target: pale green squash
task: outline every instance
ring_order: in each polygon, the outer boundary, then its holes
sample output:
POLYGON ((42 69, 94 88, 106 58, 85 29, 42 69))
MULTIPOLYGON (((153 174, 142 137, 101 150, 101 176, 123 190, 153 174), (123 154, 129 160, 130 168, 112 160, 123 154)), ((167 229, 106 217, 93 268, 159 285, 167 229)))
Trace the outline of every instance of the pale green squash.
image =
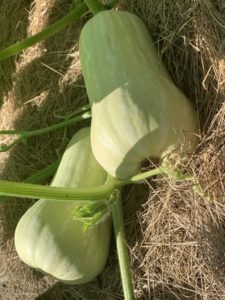
POLYGON ((99 163, 113 176, 120 178, 127 178, 140 171, 141 163, 145 158, 161 158, 169 151, 176 149, 186 152, 191 151, 197 140, 198 125, 196 113, 188 100, 184 95, 173 83, 156 53, 155 47, 143 22, 136 16, 128 12, 114 11, 102 11, 89 20, 82 30, 80 38, 80 53, 81 65, 89 99, 92 107, 91 142, 94 155, 99 163))
MULTIPOLYGON (((72 210, 76 205, 75 201, 51 201, 42 199, 36 202, 21 218, 16 228, 15 235, 15 245, 18 255, 26 264, 43 272, 51 275, 63 282, 71 284, 79 284, 84 283, 93 279, 102 271, 107 260, 110 242, 111 222, 110 218, 106 218, 104 222, 97 224, 84 232, 83 225, 80 221, 74 221, 72 217, 72 210)), ((90 128, 85 128, 76 133, 70 142, 63 156, 60 164, 51 185, 63 187, 94 187, 105 183, 107 176, 106 172, 102 169, 96 161, 91 151, 90 138, 90 128)))

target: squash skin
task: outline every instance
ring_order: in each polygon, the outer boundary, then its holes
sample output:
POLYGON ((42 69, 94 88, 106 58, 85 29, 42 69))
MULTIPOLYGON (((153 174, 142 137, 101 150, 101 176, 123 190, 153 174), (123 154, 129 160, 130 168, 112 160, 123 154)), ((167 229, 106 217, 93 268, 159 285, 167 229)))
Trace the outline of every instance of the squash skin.
MULTIPOLYGON (((96 225, 85 231, 81 222, 72 220, 72 216, 71 211, 76 205, 75 201, 50 201, 42 199, 34 204, 22 217, 17 225, 15 233, 15 248, 21 260, 30 266, 44 273, 49 274, 61 281, 68 284, 80 284, 88 282, 97 276, 104 268, 108 255, 110 242, 111 226, 111 220, 108 216, 103 222, 96 225)), ((92 154, 90 142, 90 128, 84 128, 77 133, 70 142, 62 158, 61 162, 51 185, 65 187, 92 187, 104 184, 107 178, 107 174, 99 165, 92 154)))
POLYGON ((79 41, 81 66, 87 92, 92 108, 91 141, 93 152, 97 160, 110 175, 124 180, 136 174, 140 171, 142 161, 146 158, 155 158, 160 159, 169 152, 176 149, 185 152, 191 151, 197 142, 198 122, 196 113, 191 104, 181 91, 174 85, 161 61, 157 55, 154 45, 144 24, 140 19, 131 13, 118 11, 102 11, 86 23, 82 30, 79 41))

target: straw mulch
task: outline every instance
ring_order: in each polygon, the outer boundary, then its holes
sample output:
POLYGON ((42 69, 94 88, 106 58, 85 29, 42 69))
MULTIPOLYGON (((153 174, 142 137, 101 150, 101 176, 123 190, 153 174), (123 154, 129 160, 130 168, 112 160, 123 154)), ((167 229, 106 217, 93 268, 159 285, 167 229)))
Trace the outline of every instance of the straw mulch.
MULTIPOLYGON (((130 250, 136 299, 225 299, 225 189, 224 185, 225 167, 225 107, 224 103, 225 95, 225 23, 224 19, 225 7, 224 2, 220 0, 185 1, 121 0, 120 7, 138 15, 147 25, 162 59, 177 86, 181 89, 194 104, 198 112, 201 129, 201 139, 196 151, 185 164, 185 170, 198 178, 204 192, 203 196, 194 193, 191 182, 176 183, 166 178, 157 177, 142 184, 125 188, 123 192, 124 210, 128 246, 130 250)), ((85 90, 80 72, 77 40, 82 26, 82 20, 46 41, 31 48, 0 66, 1 85, 0 90, 0 120, 1 128, 15 128, 36 129, 58 121, 57 115, 65 115, 87 101, 85 90)), ((17 222, 23 213, 33 202, 12 200, 0 205, 0 298, 5 299, 123 299, 115 247, 113 239, 109 258, 106 268, 99 278, 89 284, 77 287, 64 285, 49 277, 40 275, 19 261, 13 245, 13 235, 17 222)), ((39 31, 62 16, 68 11, 70 2, 62 0, 36 1, 14 0, 10 1, 3 0, 0 4, 0 24, 4 24, 4 34, 0 34, 0 48, 39 31)), ((64 130, 60 130, 51 134, 30 139, 26 145, 17 146, 8 153, 0 154, 0 179, 22 180, 55 160, 58 152, 62 152, 73 132, 84 123, 64 130)), ((11 139, 8 137, 0 140, 7 142, 11 139)))

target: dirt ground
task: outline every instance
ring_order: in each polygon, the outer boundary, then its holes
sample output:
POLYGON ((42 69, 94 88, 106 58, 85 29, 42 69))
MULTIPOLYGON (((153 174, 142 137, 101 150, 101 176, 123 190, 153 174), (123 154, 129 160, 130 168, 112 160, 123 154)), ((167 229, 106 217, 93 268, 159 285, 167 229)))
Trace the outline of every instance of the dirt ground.
MULTIPOLYGON (((201 130, 200 143, 186 165, 186 171, 197 177, 204 191, 210 195, 210 199, 194 193, 191 185, 185 181, 179 185, 165 178, 156 178, 123 190, 123 200, 127 239, 130 255, 136 299, 167 299, 220 300, 225 299, 225 153, 225 25, 224 17, 225 7, 223 0, 204 0, 200 1, 166 0, 121 0, 118 8, 131 11, 137 15, 146 23, 159 54, 176 84, 193 103, 198 113, 201 130)), ((0 129, 36 129, 58 122, 58 115, 65 115, 73 111, 82 103, 88 102, 80 68, 78 48, 78 36, 87 16, 49 39, 30 48, 18 55, 0 64, 0 129)), ((94 281, 82 286, 67 286, 37 272, 22 263, 16 254, 13 242, 14 231, 19 218, 34 201, 28 200, 9 199, 0 204, 0 299, 6 300, 23 299, 65 299, 100 300, 123 299, 114 239, 112 239, 109 260, 102 274, 94 281)), ((38 32, 64 15, 69 11, 71 1, 61 0, 36 1, 26 0, 1 0, 0 5, 0 49, 38 32)), ((62 152, 73 132, 89 122, 85 122, 50 134, 32 138, 25 145, 21 144, 6 153, 0 153, 0 179, 21 181, 56 160, 57 154, 62 152)), ((1 137, 1 143, 9 142, 11 137, 1 137)))

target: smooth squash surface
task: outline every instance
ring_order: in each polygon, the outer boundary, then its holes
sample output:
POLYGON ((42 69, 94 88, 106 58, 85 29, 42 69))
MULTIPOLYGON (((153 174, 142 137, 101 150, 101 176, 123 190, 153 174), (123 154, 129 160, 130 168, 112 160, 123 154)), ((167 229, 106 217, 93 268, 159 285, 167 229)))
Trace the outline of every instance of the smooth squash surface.
POLYGON ((81 65, 89 99, 92 107, 91 142, 94 154, 99 163, 113 176, 120 178, 127 178, 140 171, 141 163, 145 158, 162 158, 166 152, 175 149, 181 149, 185 152, 191 150, 197 139, 195 134, 198 130, 197 118, 196 113, 188 100, 180 90, 174 85, 162 63, 157 55, 154 45, 144 24, 138 17, 128 12, 114 11, 102 11, 89 20, 82 30, 80 38, 80 53, 81 65))
MULTIPOLYGON (((80 284, 91 280, 101 272, 106 262, 108 255, 110 241, 111 221, 109 218, 88 230, 83 231, 83 224, 79 221, 72 220, 72 210, 76 205, 74 201, 50 201, 42 199, 38 201, 23 215, 18 224, 15 233, 15 246, 18 254, 22 261, 32 267, 49 274, 66 283, 73 284, 80 284)), ((77 133, 70 142, 63 156, 56 174, 51 185, 65 187, 92 187, 104 184, 108 175, 99 165, 92 154, 90 142, 90 128, 84 128, 77 133)))

